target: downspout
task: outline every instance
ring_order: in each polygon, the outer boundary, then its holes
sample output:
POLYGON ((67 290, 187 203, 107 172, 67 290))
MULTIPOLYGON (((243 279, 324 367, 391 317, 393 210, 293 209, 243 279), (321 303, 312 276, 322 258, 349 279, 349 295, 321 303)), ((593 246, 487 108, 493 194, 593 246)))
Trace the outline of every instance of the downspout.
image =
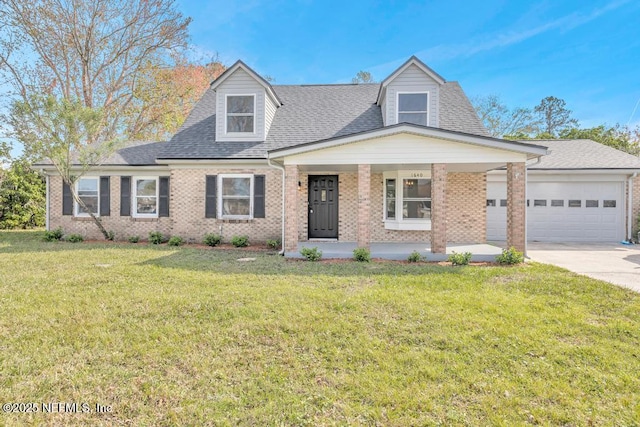
POLYGON ((627 216, 628 222, 627 226, 628 230, 628 237, 627 241, 632 243, 633 233, 633 227, 632 222, 633 218, 633 180, 637 177, 638 173, 636 172, 631 176, 629 177, 628 182, 628 212, 627 216))
POLYGON ((284 166, 277 165, 272 163, 270 158, 267 156, 268 165, 277 169, 281 170, 282 174, 282 201, 281 224, 281 243, 282 249, 277 253, 280 255, 284 255, 285 251, 285 196, 286 192, 285 183, 286 185, 285 178, 285 170, 284 166))

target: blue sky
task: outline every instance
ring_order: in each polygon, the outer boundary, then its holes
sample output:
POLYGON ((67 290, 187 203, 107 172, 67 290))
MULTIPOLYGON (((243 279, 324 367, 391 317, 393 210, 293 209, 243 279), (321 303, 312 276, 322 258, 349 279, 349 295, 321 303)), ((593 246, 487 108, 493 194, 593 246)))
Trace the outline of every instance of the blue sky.
POLYGON ((544 97, 552 95, 565 100, 583 126, 594 126, 602 123, 640 125, 640 43, 640 2, 631 0, 553 1, 532 2, 488 0, 482 1, 333 1, 236 0, 212 1, 177 0, 179 9, 194 20, 190 28, 194 50, 205 56, 216 52, 227 66, 241 59, 261 74, 272 76, 277 84, 347 83, 360 70, 370 71, 377 80, 382 80, 414 53, 446 79, 459 81, 469 96, 497 94, 510 106, 535 106, 544 97))

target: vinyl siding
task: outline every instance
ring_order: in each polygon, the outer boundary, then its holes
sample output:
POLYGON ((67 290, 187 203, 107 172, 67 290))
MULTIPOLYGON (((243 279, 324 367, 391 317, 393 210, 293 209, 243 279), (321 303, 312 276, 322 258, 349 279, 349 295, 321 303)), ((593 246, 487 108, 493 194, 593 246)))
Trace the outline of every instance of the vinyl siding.
POLYGON ((276 104, 268 97, 266 97, 265 110, 265 125, 264 138, 266 139, 267 136, 275 115, 277 108, 276 104))
POLYGON ((264 87, 243 70, 239 68, 230 76, 217 88, 216 111, 216 133, 218 141, 265 141, 265 92, 264 87), (226 95, 241 95, 244 94, 254 94, 256 97, 255 105, 254 134, 238 135, 229 135, 225 134, 226 109, 226 95))
POLYGON ((397 123, 397 96, 398 92, 429 92, 429 108, 428 125, 432 127, 438 127, 439 107, 439 84, 416 66, 412 65, 390 82, 387 87, 383 111, 386 111, 385 125, 392 125, 397 123))

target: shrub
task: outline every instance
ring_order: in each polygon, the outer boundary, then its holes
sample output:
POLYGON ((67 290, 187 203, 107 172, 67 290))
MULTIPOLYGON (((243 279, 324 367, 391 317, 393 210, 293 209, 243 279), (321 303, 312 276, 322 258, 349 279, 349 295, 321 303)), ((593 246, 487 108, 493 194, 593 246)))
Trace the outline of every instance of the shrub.
POLYGON ((448 261, 452 263, 454 266, 467 265, 468 265, 471 260, 472 257, 472 253, 468 252, 460 253, 456 253, 454 250, 453 253, 448 257, 448 261))
POLYGON ((513 246, 508 249, 503 249, 502 253, 496 257, 496 261, 500 264, 505 265, 510 265, 522 263, 524 261, 524 257, 522 252, 517 251, 513 246))
POLYGON ((371 258, 370 250, 366 248, 355 248, 353 252, 353 259, 359 262, 370 262, 371 258))
POLYGON ((168 241, 168 246, 181 246, 184 242, 184 241, 181 237, 177 236, 172 236, 168 241))
POLYGON ((280 246, 280 240, 278 239, 269 239, 266 241, 267 247, 268 247, 272 249, 278 249, 280 246))
POLYGON ((203 244, 213 247, 221 243, 222 240, 221 236, 214 233, 209 233, 204 236, 203 244))
POLYGON ((130 236, 128 240, 131 243, 138 243, 140 239, 140 237, 136 235, 134 236, 130 236))
POLYGON ((108 236, 107 239, 111 241, 114 241, 115 239, 115 232, 111 231, 109 231, 107 232, 108 236))
POLYGON ((163 234, 157 231, 153 231, 149 233, 149 242, 153 244, 159 244, 163 242, 163 234))
POLYGON ((44 240, 49 242, 61 240, 64 233, 61 227, 56 228, 58 229, 45 231, 44 238, 44 240))
POLYGON ((316 247, 312 247, 314 248, 304 248, 300 251, 301 255, 305 257, 308 261, 317 261, 321 259, 322 257, 322 251, 321 251, 316 247))
POLYGON ((422 259, 422 257, 419 252, 415 251, 413 251, 408 257, 407 261, 410 263, 416 263, 421 261, 422 259))
POLYGON ((232 245, 236 247, 245 247, 249 245, 249 241, 248 236, 234 236, 231 240, 232 245))
POLYGON ((72 243, 76 243, 81 242, 84 240, 82 235, 78 234, 71 234, 67 236, 65 240, 72 243))

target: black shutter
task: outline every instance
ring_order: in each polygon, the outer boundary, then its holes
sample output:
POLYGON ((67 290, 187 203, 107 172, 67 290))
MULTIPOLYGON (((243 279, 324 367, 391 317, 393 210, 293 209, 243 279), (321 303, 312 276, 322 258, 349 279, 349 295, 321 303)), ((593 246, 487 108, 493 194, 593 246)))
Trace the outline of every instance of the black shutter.
POLYGON ((169 177, 159 177, 159 204, 158 211, 159 217, 169 217, 169 177))
POLYGON ((69 186, 63 179, 62 198, 62 215, 73 215, 73 197, 69 186))
POLYGON ((120 216, 131 216, 131 176, 121 176, 120 197, 120 216))
POLYGON ((110 216, 110 177, 106 176, 102 176, 100 179, 100 209, 99 216, 110 216))
POLYGON ((217 203, 216 194, 216 186, 217 182, 216 179, 216 175, 207 175, 206 178, 205 201, 205 218, 216 218, 217 203))
POLYGON ((265 218, 265 175, 254 175, 254 218, 265 218))

